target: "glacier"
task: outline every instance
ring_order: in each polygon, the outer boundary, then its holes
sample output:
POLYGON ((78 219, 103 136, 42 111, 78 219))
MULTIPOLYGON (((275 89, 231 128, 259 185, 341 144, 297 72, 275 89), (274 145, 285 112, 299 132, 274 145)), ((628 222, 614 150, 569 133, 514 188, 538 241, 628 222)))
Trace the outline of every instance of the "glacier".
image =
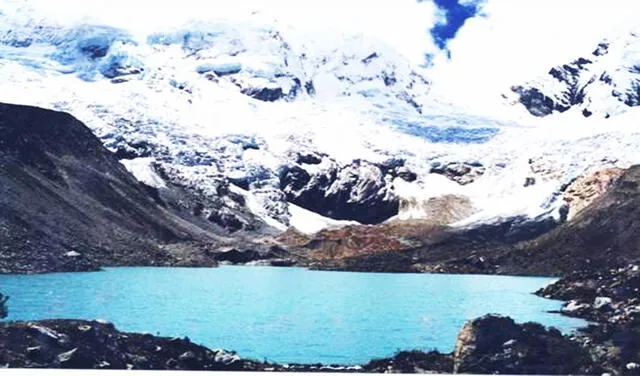
MULTIPOLYGON (((249 211, 273 227, 284 231, 289 225, 309 233, 330 226, 424 217, 419 205, 398 205, 405 199, 416 203, 451 192, 469 198, 474 208, 472 216, 452 225, 464 225, 514 216, 559 216, 562 187, 584 173, 608 166, 626 167, 639 161, 640 132, 633 127, 640 108, 622 107, 616 101, 609 119, 581 116, 582 108, 538 118, 529 115, 525 107, 512 100, 492 116, 470 113, 464 103, 446 102, 430 89, 434 80, 429 69, 416 64, 386 42, 365 33, 298 28, 253 16, 243 20, 189 21, 179 28, 167 27, 143 33, 116 26, 82 22, 63 23, 40 15, 34 8, 22 7, 0 14, 0 98, 2 102, 28 104, 69 112, 88 125, 109 149, 117 153, 125 165, 139 180, 154 187, 178 184, 193 187, 205 197, 220 195, 227 188, 244 197, 249 211), (438 166, 463 163, 482 166, 484 172, 469 184, 461 185, 434 172, 438 166), (353 206, 353 213, 310 210, 322 206, 353 206), (541 161, 556 173, 534 171, 531 161, 541 161), (367 215, 384 207, 385 214, 380 218, 367 215), (535 178, 536 185, 526 185, 527 178, 535 178)), ((611 104, 593 99, 593 106, 611 104)))

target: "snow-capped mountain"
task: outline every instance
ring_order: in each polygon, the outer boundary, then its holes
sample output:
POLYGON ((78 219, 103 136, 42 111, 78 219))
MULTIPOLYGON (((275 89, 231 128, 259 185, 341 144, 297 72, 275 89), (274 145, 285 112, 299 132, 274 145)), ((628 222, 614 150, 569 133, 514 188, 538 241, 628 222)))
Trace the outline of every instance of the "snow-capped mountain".
POLYGON ((626 112, 629 108, 640 106, 640 33, 636 31, 624 35, 606 39, 595 46, 592 51, 568 63, 551 68, 547 74, 523 84, 513 86, 511 90, 516 97, 518 102, 525 106, 531 114, 541 117, 557 112, 562 113, 569 110, 578 111, 585 117, 595 116, 608 118, 626 112))
POLYGON ((87 23, 57 23, 27 6, 0 13, 0 101, 35 105, 70 112, 86 124, 140 181, 152 186, 177 185, 211 203, 195 210, 206 217, 223 205, 235 206, 219 219, 240 228, 246 220, 232 216, 241 203, 255 215, 272 226, 283 230, 290 226, 312 230, 356 221, 371 224, 394 218, 414 218, 427 215, 421 203, 442 194, 455 194, 469 198, 473 214, 459 224, 512 215, 556 215, 563 203, 559 196, 562 187, 587 170, 606 165, 625 167, 637 161, 635 152, 640 144, 640 134, 625 126, 591 127, 554 132, 537 125, 476 116, 438 99, 431 91, 429 71, 414 64, 390 46, 372 36, 347 32, 298 28, 250 15, 243 21, 191 22, 180 28, 159 29, 142 33, 107 25, 87 23))

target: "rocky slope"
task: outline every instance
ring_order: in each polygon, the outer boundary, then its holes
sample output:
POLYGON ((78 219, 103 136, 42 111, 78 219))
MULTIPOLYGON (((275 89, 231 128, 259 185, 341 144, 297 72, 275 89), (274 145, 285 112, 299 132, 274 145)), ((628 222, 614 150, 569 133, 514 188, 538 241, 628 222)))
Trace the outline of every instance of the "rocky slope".
POLYGON ((574 271, 623 266, 640 257, 640 247, 637 226, 640 214, 636 209, 640 198, 640 166, 634 166, 626 170, 607 169, 580 177, 566 186, 563 193, 565 219, 568 215, 571 219, 562 223, 547 217, 533 219, 522 217, 503 218, 495 221, 455 227, 438 225, 424 221, 398 221, 376 226, 356 226, 325 230, 312 236, 288 233, 281 235, 279 239, 308 257, 305 262, 312 267, 345 270, 370 271, 479 273, 546 275, 563 275, 574 271))
MULTIPOLYGON (((31 107, 0 104, 0 272, 32 272, 89 270, 105 265, 216 265, 215 260, 203 251, 231 241, 224 223, 211 216, 209 221, 194 215, 185 204, 189 202, 188 194, 177 187, 158 189, 144 185, 137 181, 118 160, 114 154, 107 150, 88 128, 68 114, 31 107)), ((268 231, 268 226, 256 220, 258 226, 268 231)), ((219 211, 233 209, 222 206, 219 211)))
POLYGON ((584 318, 595 323, 584 330, 576 340, 589 350, 595 360, 604 367, 616 374, 625 375, 640 375, 640 269, 637 262, 624 267, 612 269, 604 268, 590 272, 581 271, 573 273, 538 291, 537 294, 549 298, 565 300, 561 313, 568 316, 584 318))
POLYGON ((512 257, 511 265, 515 266, 523 261, 521 269, 533 273, 541 273, 546 269, 554 269, 558 272, 565 273, 581 270, 590 270, 606 267, 621 267, 640 258, 640 239, 639 235, 640 215, 638 203, 640 199, 640 166, 633 166, 624 172, 611 186, 606 192, 576 216, 573 220, 530 242, 522 244, 506 254, 503 258, 512 257))

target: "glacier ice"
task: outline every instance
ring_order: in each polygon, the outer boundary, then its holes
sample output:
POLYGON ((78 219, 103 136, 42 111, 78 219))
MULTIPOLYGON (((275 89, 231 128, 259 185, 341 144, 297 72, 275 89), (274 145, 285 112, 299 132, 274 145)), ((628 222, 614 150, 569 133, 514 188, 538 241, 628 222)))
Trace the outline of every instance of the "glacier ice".
MULTIPOLYGON (((467 113, 462 106, 445 102, 432 93, 429 71, 412 63, 392 47, 371 36, 333 31, 320 33, 286 27, 238 22, 188 23, 183 28, 158 30, 143 35, 107 25, 77 24, 63 25, 28 14, 19 19, 0 14, 0 101, 29 104, 71 112, 90 127, 139 179, 155 186, 176 183, 196 188, 205 197, 214 197, 222 186, 240 190, 254 214, 280 228, 295 224, 307 230, 344 223, 315 215, 288 203, 281 182, 282 171, 298 168, 319 182, 335 165, 336 176, 317 199, 344 194, 345 200, 366 205, 373 181, 379 191, 372 196, 427 199, 448 190, 469 198, 477 210, 466 222, 511 215, 553 215, 560 205, 556 192, 568 181, 608 159, 622 168, 636 162, 640 136, 631 126, 636 109, 604 122, 579 116, 545 118, 544 122, 503 117, 499 114, 492 118, 467 113), (480 162, 487 171, 471 184, 463 186, 436 178, 431 172, 435 164, 480 162), (543 158, 563 174, 542 183, 524 187, 531 174, 530 158, 543 158), (380 166, 394 159, 403 161, 407 174, 415 174, 415 180, 408 182, 367 166, 380 166), (164 173, 160 182, 145 163, 152 159, 164 173)), ((397 215, 420 216, 419 211, 397 215)), ((627 74, 614 69, 611 74, 627 74)))

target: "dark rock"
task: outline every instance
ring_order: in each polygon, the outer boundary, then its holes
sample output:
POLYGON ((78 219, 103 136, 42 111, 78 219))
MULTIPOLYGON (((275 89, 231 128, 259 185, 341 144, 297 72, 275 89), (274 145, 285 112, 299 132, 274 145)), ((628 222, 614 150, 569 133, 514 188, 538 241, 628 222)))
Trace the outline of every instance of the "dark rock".
POLYGON ((280 172, 280 187, 287 197, 288 201, 307 209, 328 217, 341 220, 354 220, 368 224, 381 222, 397 214, 399 207, 399 198, 392 193, 390 184, 384 178, 384 172, 379 166, 363 161, 355 161, 351 164, 346 166, 340 166, 334 163, 322 171, 312 175, 302 168, 297 166, 283 168, 280 172))
POLYGON ((484 174, 485 168, 480 163, 474 162, 465 162, 463 163, 449 163, 445 165, 438 165, 431 168, 431 173, 439 174, 445 176, 451 180, 456 182, 461 185, 466 185, 472 183, 484 174))
POLYGON ((9 312, 8 311, 7 302, 9 298, 10 297, 3 295, 1 292, 0 295, 0 319, 3 319, 7 317, 9 312))
POLYGON ((549 115, 554 111, 555 105, 553 99, 545 95, 537 88, 525 88, 521 86, 515 86, 510 89, 519 95, 519 100, 533 116, 542 117, 549 115))
POLYGON ((595 271, 577 271, 538 291, 537 294, 549 298, 567 300, 561 311, 563 315, 582 318, 595 323, 580 331, 576 339, 584 347, 588 349, 596 363, 600 365, 608 372, 621 375, 638 375, 640 372, 635 365, 640 357, 640 267, 637 262, 622 268, 600 268, 595 271))
POLYGON ((316 91, 314 86, 313 81, 309 81, 305 83, 305 89, 307 93, 311 96, 315 95, 316 91))
POLYGON ((106 56, 110 48, 110 44, 96 43, 91 43, 91 39, 87 41, 83 41, 78 47, 81 53, 92 59, 96 59, 101 58, 106 56))
POLYGON ((294 166, 287 169, 281 174, 280 181, 280 187, 288 190, 295 191, 300 191, 311 181, 311 177, 309 173, 304 169, 300 167, 294 166))
POLYGON ((296 161, 296 163, 301 164, 319 165, 322 161, 322 156, 315 155, 315 154, 308 153, 306 154, 298 154, 296 161))
POLYGON ((117 156, 107 150, 88 128, 68 114, 31 107, 0 104, 0 240, 0 252, 5 256, 0 259, 0 273, 58 271, 97 270, 100 265, 166 265, 175 262, 174 255, 161 248, 160 244, 185 242, 214 241, 206 233, 217 231, 215 225, 173 211, 159 205, 158 196, 151 193, 147 186, 138 182, 119 161, 117 156))
POLYGON ((607 54, 608 53, 609 45, 608 43, 604 43, 604 42, 599 44, 596 50, 594 50, 592 54, 595 56, 602 56, 607 54))
POLYGON ((407 182, 413 182, 417 180, 417 174, 404 167, 400 167, 397 172, 397 176, 407 182))
POLYGON ((218 261, 223 262, 223 261, 230 262, 234 264, 242 264, 257 260, 268 258, 268 255, 264 255, 257 251, 251 250, 239 250, 235 248, 227 248, 225 249, 217 250, 211 253, 212 257, 218 261))
POLYGON ((273 102, 286 97, 281 87, 266 87, 264 88, 246 88, 241 90, 242 93, 255 99, 268 102, 273 102))
POLYGON ((76 347, 68 351, 58 354, 56 358, 56 364, 59 364, 59 368, 76 369, 88 369, 92 368, 94 364, 90 354, 83 348, 76 347))
POLYGON ((37 322, 16 322, 0 324, 0 361, 12 368, 63 368, 86 369, 141 369, 164 370, 200 370, 204 371, 225 370, 262 370, 268 366, 262 363, 242 359, 233 353, 220 350, 215 352, 184 339, 173 339, 143 334, 118 332, 112 324, 105 324, 94 321, 62 320, 48 320, 37 322), (36 336, 41 332, 29 328, 40 327, 42 332, 54 333, 69 338, 67 343, 42 342, 44 338, 36 336), (92 327, 92 331, 82 331, 77 328, 92 327), (36 342, 38 346, 28 346, 36 342))
POLYGON ((373 60, 379 57, 379 55, 375 52, 373 52, 365 58, 360 61, 364 64, 368 64, 373 60))
POLYGON ((276 267, 290 267, 295 265, 297 261, 290 259, 274 259, 270 260, 270 265, 276 267))
POLYGON ((236 232, 244 228, 245 224, 242 220, 232 213, 220 212, 214 212, 209 215, 207 219, 228 230, 231 232, 236 232))
POLYGON ((363 371, 371 373, 401 373, 405 374, 424 373, 442 373, 444 374, 453 372, 453 358, 451 354, 442 354, 436 351, 429 352, 415 351, 405 351, 397 353, 394 357, 386 359, 375 359, 363 366, 363 371))
POLYGON ((511 318, 493 315, 489 315, 465 324, 458 337, 454 354, 454 373, 511 374, 591 374, 600 370, 592 363, 589 353, 578 344, 565 337, 556 329, 546 329, 539 324, 529 323, 521 325, 516 324, 511 318))

